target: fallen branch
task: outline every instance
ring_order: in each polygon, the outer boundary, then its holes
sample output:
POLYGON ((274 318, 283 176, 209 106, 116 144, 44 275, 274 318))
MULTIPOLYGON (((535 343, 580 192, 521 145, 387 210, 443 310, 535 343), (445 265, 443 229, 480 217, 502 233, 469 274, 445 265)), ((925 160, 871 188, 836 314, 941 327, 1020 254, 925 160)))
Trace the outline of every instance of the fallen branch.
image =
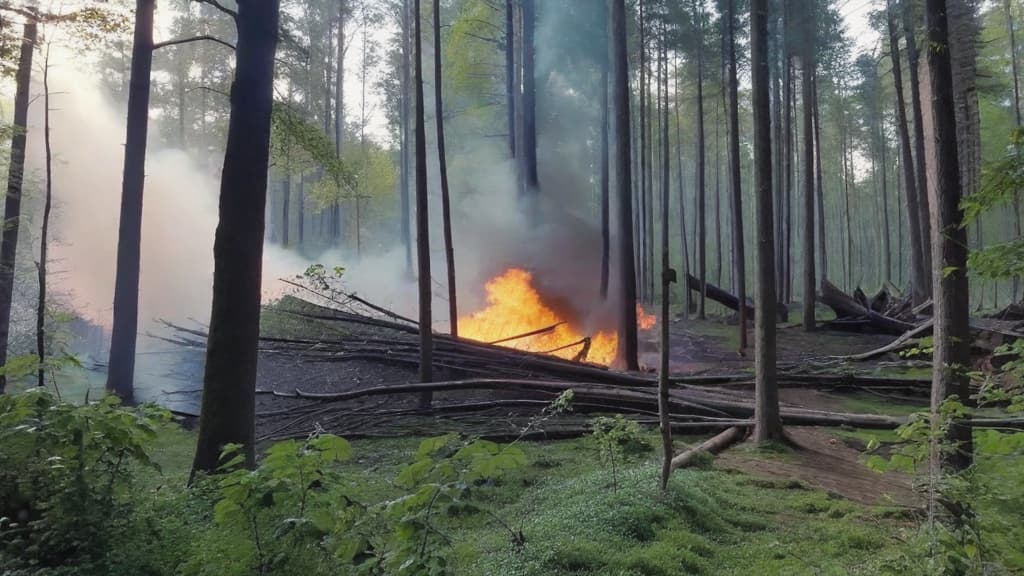
POLYGON ((736 426, 729 428, 699 445, 688 450, 672 458, 670 465, 671 470, 675 470, 689 465, 700 455, 707 453, 712 454, 716 454, 722 451, 743 439, 748 432, 748 428, 736 426))

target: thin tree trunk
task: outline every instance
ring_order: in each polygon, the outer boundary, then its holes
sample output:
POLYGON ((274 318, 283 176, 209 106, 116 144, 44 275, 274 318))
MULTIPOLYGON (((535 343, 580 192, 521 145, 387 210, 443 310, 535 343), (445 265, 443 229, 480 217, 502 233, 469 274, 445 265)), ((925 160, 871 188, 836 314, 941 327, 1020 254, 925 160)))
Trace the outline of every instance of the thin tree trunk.
MULTIPOLYGON (((20 50, 19 63, 16 75, 16 90, 14 106, 14 134, 12 139, 2 237, 0 249, 0 366, 6 365, 18 239, 21 217, 21 204, 24 174, 28 114, 33 53, 37 39, 37 22, 30 18, 24 24, 20 50)), ((6 388, 6 375, 0 374, 0 394, 6 388)))
POLYGON ((516 93, 518 89, 515 83, 515 44, 514 11, 513 0, 505 0, 505 43, 504 47, 506 82, 506 95, 507 117, 506 115, 510 156, 515 159, 517 150, 516 137, 516 93))
POLYGON ((45 320, 46 315, 47 285, 48 235, 52 201, 52 184, 53 180, 52 161, 52 152, 50 132, 49 50, 49 44, 47 46, 44 59, 43 76, 44 134, 45 166, 45 193, 40 238, 40 257, 37 265, 38 277, 38 295, 36 325, 36 341, 39 364, 37 372, 37 385, 41 387, 45 386, 46 339, 45 320))
POLYGON ((231 110, 221 183, 219 218, 214 247, 214 283, 197 447, 192 472, 216 472, 222 451, 227 444, 243 445, 246 465, 255 466, 255 385, 258 355, 263 241, 275 58, 279 13, 279 0, 267 0, 263 2, 240 2, 236 16, 237 40, 235 76, 231 91, 231 110))
POLYGON ((646 49, 647 45, 645 9, 645 0, 638 0, 639 19, 638 23, 640 44, 639 49, 639 123, 638 127, 640 148, 637 152, 640 164, 639 183, 638 212, 636 216, 638 224, 637 229, 639 257, 637 262, 639 274, 639 299, 644 302, 648 301, 649 295, 647 291, 647 273, 649 264, 647 257, 646 203, 648 194, 647 189, 648 158, 647 154, 648 140, 646 127, 648 123, 647 96, 648 82, 646 49))
POLYGON ((525 178, 526 192, 533 194, 539 193, 539 181, 537 161, 536 93, 535 60, 536 47, 535 42, 536 17, 535 8, 535 0, 521 0, 523 23, 523 98, 522 102, 524 111, 523 133, 525 178))
MULTIPOLYGON (((1004 9, 1006 17, 1010 47, 1010 58, 1013 87, 1013 98, 1015 119, 1017 128, 1022 125, 1022 119, 1018 62, 1017 57, 1016 34, 1011 4, 1011 0, 1004 0, 1004 9)), ((1014 230, 1016 238, 1020 238, 1022 234, 1021 203, 1019 194, 1015 194, 1013 203, 1014 215, 1014 230)), ((1020 293, 1020 276, 1013 276, 1012 297, 1014 302, 1018 301, 1020 293)))
POLYGON ((344 74, 345 68, 344 64, 346 15, 346 0, 338 0, 337 44, 336 49, 336 63, 337 69, 334 88, 335 98, 334 130, 336 153, 340 159, 342 155, 344 143, 344 74))
MULTIPOLYGON (((610 128, 609 115, 609 81, 610 51, 605 51, 605 57, 603 61, 600 79, 601 125, 601 150, 599 182, 600 189, 601 235, 602 240, 601 249, 601 264, 600 293, 602 300, 607 300, 610 269, 610 199, 609 132, 610 128)), ((607 5, 603 5, 607 12, 607 5)))
MULTIPOLYGON (((779 219, 784 225, 785 230, 780 229, 780 243, 782 247, 782 257, 779 264, 781 276, 780 283, 781 288, 780 294, 784 302, 790 302, 792 298, 792 204, 794 172, 793 160, 795 156, 794 135, 795 130, 793 114, 794 100, 792 59, 787 48, 784 48, 784 61, 785 73, 783 93, 784 118, 783 123, 785 133, 784 138, 783 166, 784 172, 785 188, 781 198, 785 217, 779 219)), ((789 27, 788 4, 787 5, 787 36, 789 27)))
POLYGON ((627 50, 625 0, 612 0, 611 23, 612 27, 614 107, 616 144, 615 167, 618 226, 619 288, 620 292, 619 345, 619 361, 628 370, 638 370, 636 307, 636 279, 633 244, 631 187, 629 93, 629 79, 627 50))
POLYGON ((906 198, 907 218, 909 226, 912 299, 915 305, 923 304, 927 299, 930 289, 926 286, 928 280, 923 253, 926 247, 922 242, 923 238, 920 217, 918 190, 914 173, 914 160, 912 154, 909 131, 907 125, 906 110, 900 61, 899 43, 896 29, 894 8, 891 0, 888 0, 887 18, 894 84, 896 95, 896 122, 900 143, 901 155, 900 162, 903 174, 903 187, 906 198))
MULTIPOLYGON (((674 111, 676 119, 675 128, 677 144, 677 165, 679 188, 678 194, 679 202, 679 212, 680 230, 682 278, 686 278, 690 271, 687 235, 685 200, 685 185, 683 159, 683 150, 681 133, 680 98, 677 85, 677 92, 674 105, 674 111)), ((690 291, 684 283, 680 283, 682 288, 682 301, 683 307, 682 318, 688 318, 691 309, 690 291)), ((677 78, 681 77, 677 72, 677 78)))
MULTIPOLYGON (((935 48, 927 51, 927 62, 929 71, 931 126, 933 130, 934 162, 932 168, 935 179, 931 187, 933 227, 932 250, 935 265, 932 274, 934 293, 934 368, 931 403, 933 432, 940 424, 939 412, 945 400, 954 395, 965 401, 970 394, 969 385, 971 335, 969 325, 969 291, 967 271, 967 233, 962 225, 961 188, 952 70, 949 47, 949 32, 945 0, 926 0, 926 13, 929 45, 935 48)), ((955 423, 950 425, 947 438, 933 440, 932 471, 937 475, 947 471, 955 472, 966 469, 972 462, 972 441, 970 428, 955 423), (949 450, 938 451, 937 442, 950 443, 949 450)))
POLYGON ((852 227, 853 214, 850 207, 851 192, 850 185, 853 175, 849 152, 848 115, 846 108, 846 97, 844 89, 841 95, 844 102, 841 114, 840 131, 844 192, 844 207, 843 220, 845 224, 845 251, 846 255, 844 277, 846 289, 852 291, 855 286, 853 278, 853 269, 854 245, 852 227))
MULTIPOLYGON (((736 22, 736 0, 727 0, 728 57, 729 107, 730 137, 729 142, 730 149, 733 210, 733 225, 734 265, 736 277, 736 295, 742 301, 746 296, 745 249, 744 245, 740 156, 739 145, 738 83, 737 72, 735 30, 736 22)), ((739 321, 739 349, 743 352, 747 347, 747 315, 745 306, 740 306, 738 311, 739 321)))
POLYGON ((828 266, 824 199, 822 161, 819 93, 817 83, 817 68, 812 78, 813 88, 814 153, 816 182, 815 187, 816 204, 817 246, 819 261, 818 275, 819 279, 819 284, 823 284, 827 279, 828 275, 828 266))
POLYGON ((402 30, 400 119, 401 145, 400 205, 401 219, 400 232, 405 250, 406 274, 410 279, 413 275, 412 268, 413 264, 412 251, 410 179, 410 173, 412 168, 410 160, 411 146, 409 130, 410 111, 409 96, 409 90, 411 85, 409 65, 411 54, 409 0, 402 0, 401 8, 402 12, 401 21, 402 30))
MULTIPOLYGON (((803 260, 803 326, 806 331, 812 331, 816 328, 815 313, 816 287, 815 258, 814 244, 815 240, 815 203, 813 109, 814 92, 813 87, 814 64, 813 60, 814 42, 811 38, 805 48, 802 74, 803 138, 804 142, 803 175, 804 190, 803 260)), ((813 30, 815 25, 813 9, 808 1, 805 11, 805 30, 813 30)))
POLYGON ((442 208, 443 232, 447 270, 450 332, 452 336, 458 337, 458 316, 455 263, 453 242, 448 175, 447 171, 443 99, 442 46, 440 18, 441 6, 439 0, 435 0, 433 14, 433 31, 435 44, 434 53, 434 83, 437 142, 440 177, 442 208))
MULTIPOLYGON (((929 247, 931 240, 928 182, 925 165, 925 146, 923 112, 919 78, 919 56, 913 23, 913 6, 909 0, 903 0, 902 4, 903 8, 902 12, 907 54, 907 64, 909 71, 912 116, 914 129, 913 138, 914 157, 917 187, 919 201, 918 205, 922 248, 923 266, 925 273, 931 269, 931 255, 929 247)), ((926 297, 931 296, 931 283, 925 282, 926 297)))
POLYGON ((669 236, 670 186, 669 120, 668 105, 668 64, 666 40, 667 30, 663 21, 661 44, 662 51, 659 67, 660 76, 659 93, 663 94, 661 101, 662 184, 661 189, 661 301, 659 377, 659 403, 660 425, 663 442, 664 456, 662 476, 662 490, 666 490, 671 470, 671 462, 673 455, 672 434, 670 416, 669 395, 670 317, 670 290, 673 276, 670 264, 669 236))
POLYGON ((754 128, 753 143, 755 175, 757 235, 757 297, 755 301, 755 422, 754 441, 761 442, 783 438, 783 432, 780 414, 776 376, 776 292, 774 250, 771 135, 771 108, 769 88, 768 17, 768 0, 751 0, 751 49, 754 128))
POLYGON ((142 217, 153 45, 154 0, 137 0, 129 96, 127 125, 114 297, 112 334, 106 388, 129 404, 134 402, 133 388, 138 316, 138 304, 141 250, 142 217))
MULTIPOLYGON (((414 71, 415 141, 415 162, 417 270, 420 347, 419 376, 420 382, 427 383, 432 381, 433 342, 432 337, 432 287, 429 240, 429 225, 424 106, 422 23, 421 0, 414 0, 414 38, 413 47, 415 55, 414 71)), ((430 408, 432 401, 432 393, 428 391, 421 394, 419 398, 419 407, 430 408)))
POLYGON ((697 306, 698 318, 703 320, 706 316, 706 219, 705 204, 706 194, 705 163, 705 137, 703 91, 703 70, 704 66, 703 49, 703 0, 695 0, 693 8, 697 21, 697 67, 696 126, 697 136, 695 161, 697 174, 695 194, 697 198, 697 231, 697 274, 701 284, 701 288, 697 306))

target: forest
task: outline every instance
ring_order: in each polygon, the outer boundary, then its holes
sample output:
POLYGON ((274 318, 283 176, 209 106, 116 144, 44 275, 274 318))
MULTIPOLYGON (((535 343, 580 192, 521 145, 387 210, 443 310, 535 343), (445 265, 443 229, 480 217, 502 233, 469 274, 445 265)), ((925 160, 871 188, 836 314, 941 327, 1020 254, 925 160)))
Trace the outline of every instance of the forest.
POLYGON ((1024 139, 1019 0, 97 0, 0 0, 0 176, 7 182, 0 243, 0 576, 182 575, 595 576, 862 574, 986 576, 1024 574, 1024 139))

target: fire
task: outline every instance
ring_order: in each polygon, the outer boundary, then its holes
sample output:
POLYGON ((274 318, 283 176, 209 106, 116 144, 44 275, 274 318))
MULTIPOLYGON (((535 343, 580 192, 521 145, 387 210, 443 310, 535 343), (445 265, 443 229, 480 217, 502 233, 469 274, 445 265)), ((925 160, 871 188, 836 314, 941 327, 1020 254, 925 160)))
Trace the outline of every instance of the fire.
POLYGON ((657 319, 655 315, 646 313, 642 306, 638 303, 636 307, 637 324, 639 329, 644 330, 652 329, 656 324, 657 319))
POLYGON ((618 338, 614 331, 600 331, 595 334, 585 334, 567 322, 546 304, 532 285, 532 275, 527 271, 512 267, 502 274, 486 283, 487 305, 483 310, 459 319, 459 336, 479 341, 499 343, 504 346, 527 351, 552 354, 567 359, 576 359, 608 365, 614 360, 617 350, 618 338), (533 331, 544 331, 531 336, 511 339, 533 331))

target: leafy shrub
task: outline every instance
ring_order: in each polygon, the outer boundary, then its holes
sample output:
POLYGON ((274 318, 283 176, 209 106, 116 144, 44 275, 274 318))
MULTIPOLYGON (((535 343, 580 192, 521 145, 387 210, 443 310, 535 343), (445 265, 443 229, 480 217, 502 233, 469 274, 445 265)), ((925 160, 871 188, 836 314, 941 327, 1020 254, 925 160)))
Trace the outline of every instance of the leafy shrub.
POLYGON ((0 395, 0 560, 14 570, 20 567, 86 564, 102 558, 118 543, 116 535, 124 532, 130 520, 129 504, 134 465, 154 466, 146 449, 156 436, 156 425, 167 418, 167 412, 151 406, 134 409, 122 408, 115 396, 80 406, 61 402, 46 391, 35 390, 17 395, 0 395))

